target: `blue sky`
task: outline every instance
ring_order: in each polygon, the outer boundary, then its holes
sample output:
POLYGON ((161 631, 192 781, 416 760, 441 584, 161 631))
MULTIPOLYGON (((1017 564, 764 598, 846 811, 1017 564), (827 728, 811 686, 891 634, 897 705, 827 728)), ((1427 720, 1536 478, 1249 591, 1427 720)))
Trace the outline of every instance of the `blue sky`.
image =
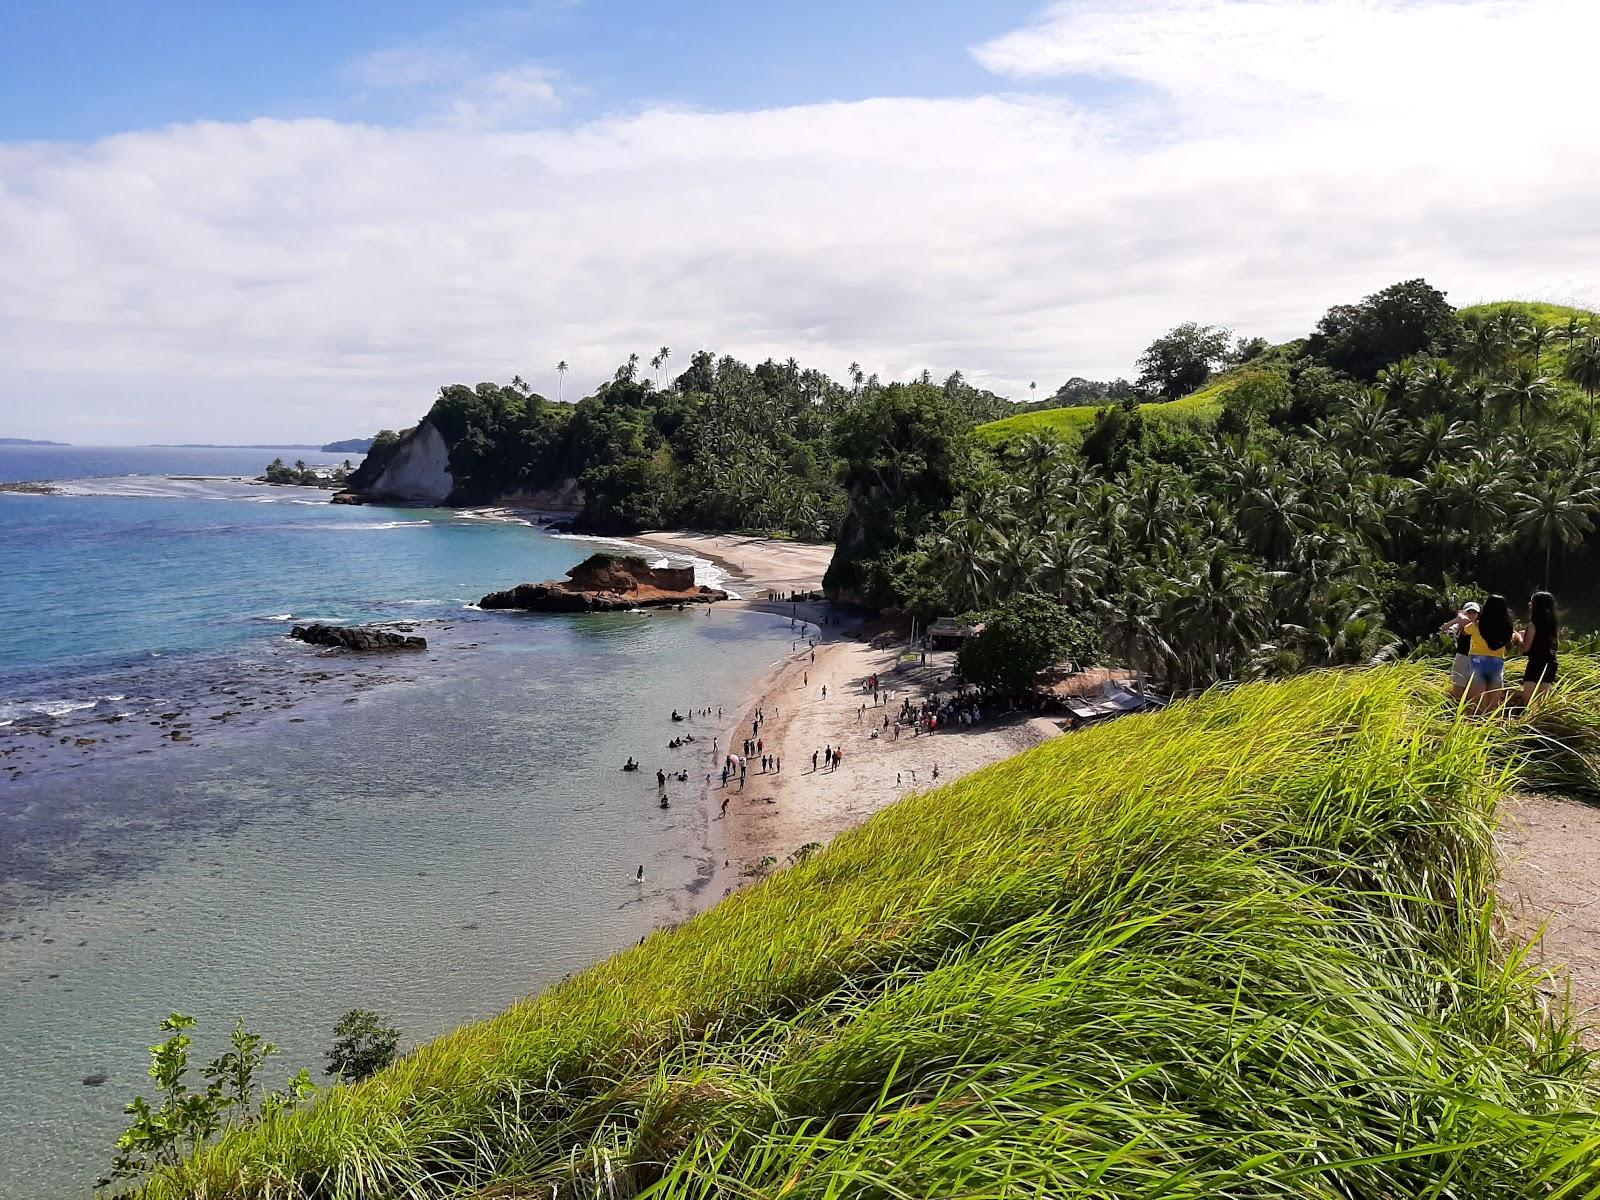
POLYGON ((429 56, 466 76, 532 62, 560 74, 571 96, 561 115, 568 121, 652 103, 740 109, 884 96, 957 96, 978 94, 992 87, 993 77, 973 60, 968 47, 1020 24, 1040 6, 1020 0, 809 0, 805 3, 711 2, 679 5, 655 0, 532 0, 524 4, 450 4, 368 0, 189 3, 89 0, 9 1, 0 46, 0 140, 84 139, 181 122, 315 116, 389 124, 410 122, 422 114, 429 86, 373 86, 363 79, 363 64, 383 55, 429 56))
POLYGON ((953 372, 1017 399, 1077 376, 1125 376, 1153 336, 1191 319, 1277 340, 1303 335, 1328 307, 1421 275, 1461 304, 1516 296, 1600 306, 1599 139, 1574 136, 1591 95, 1600 6, 1592 0, 816 0, 810 3, 560 0, 450 6, 402 0, 202 4, 0 0, 0 435, 90 442, 326 440, 412 424, 442 384, 523 377, 553 395, 557 360, 571 363, 564 394, 583 395, 634 352, 790 358, 842 377, 852 361, 887 379, 953 372))

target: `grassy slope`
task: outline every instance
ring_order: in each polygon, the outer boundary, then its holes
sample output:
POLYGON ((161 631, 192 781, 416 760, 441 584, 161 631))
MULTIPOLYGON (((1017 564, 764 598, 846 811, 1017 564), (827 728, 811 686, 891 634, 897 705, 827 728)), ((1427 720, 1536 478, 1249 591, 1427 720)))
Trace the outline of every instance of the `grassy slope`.
MULTIPOLYGON (((1542 302, 1522 301, 1500 301, 1465 307, 1458 311, 1464 316, 1476 314, 1491 316, 1507 311, 1515 311, 1526 319, 1541 318, 1559 327, 1564 327, 1570 317, 1576 316, 1589 321, 1600 320, 1600 314, 1585 309, 1542 302)), ((1563 398, 1562 411, 1575 416, 1587 410, 1588 401, 1583 392, 1564 378, 1563 372, 1569 349, 1565 341, 1557 339, 1541 353, 1540 361, 1543 372, 1555 382, 1563 398)))
MULTIPOLYGON (((1030 433, 1051 433, 1067 441, 1078 441, 1092 424, 1098 406, 1082 406, 1025 413, 978 426, 977 434, 991 445, 1030 433)), ((1204 388, 1173 402, 1142 404, 1139 410, 1148 417, 1207 422, 1221 412, 1221 403, 1230 387, 1254 368, 1248 366, 1220 374, 1204 388)), ((1528 318, 1541 317, 1562 327, 1574 315, 1593 320, 1597 315, 1586 310, 1542 302, 1506 301, 1474 305, 1460 310, 1463 315, 1475 313, 1492 314, 1513 309, 1528 318)), ((1586 401, 1580 392, 1560 376, 1568 352, 1565 342, 1555 342, 1542 355, 1543 370, 1554 379, 1569 404, 1586 401)), ((1272 354, 1284 349, 1274 346, 1272 354)))
MULTIPOLYGON (((495 1018, 444 1037, 365 1085, 331 1091, 313 1108, 240 1132, 150 1187, 148 1197, 663 1195, 709 1196, 972 1195, 1313 1197, 1581 1195, 1600 1153, 1588 1064, 1560 1020, 1543 1015, 1532 977, 1494 941, 1491 824, 1518 728, 1447 720, 1420 667, 1405 666, 1244 687, 1065 738, 887 810, 811 859, 495 1018)), ((1572 660, 1549 719, 1573 748, 1600 745, 1600 669, 1572 660)), ((1536 783, 1593 782, 1590 758, 1539 755, 1536 783)))

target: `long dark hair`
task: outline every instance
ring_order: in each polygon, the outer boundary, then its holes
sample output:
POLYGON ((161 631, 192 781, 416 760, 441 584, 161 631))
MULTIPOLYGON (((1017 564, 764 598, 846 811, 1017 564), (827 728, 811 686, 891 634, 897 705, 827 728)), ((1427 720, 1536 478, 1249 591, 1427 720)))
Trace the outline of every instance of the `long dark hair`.
POLYGON ((1509 645, 1513 634, 1513 625, 1507 600, 1502 594, 1488 596, 1477 619, 1479 635, 1491 649, 1499 650, 1509 645))
POLYGON ((1529 607, 1530 623, 1534 632, 1534 641, 1547 653, 1555 653, 1558 628, 1558 619, 1555 599, 1552 593, 1542 590, 1534 592, 1530 598, 1529 607))

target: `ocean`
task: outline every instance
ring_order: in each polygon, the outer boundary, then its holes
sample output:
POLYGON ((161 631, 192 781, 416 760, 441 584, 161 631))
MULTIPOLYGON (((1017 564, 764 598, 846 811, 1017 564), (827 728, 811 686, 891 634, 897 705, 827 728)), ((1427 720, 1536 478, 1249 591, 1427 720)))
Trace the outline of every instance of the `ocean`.
MULTIPOLYGON (((325 492, 226 479, 260 470, 273 451, 0 447, 0 479, 61 480, 61 495, 0 494, 0 1074, 9 1084, 0 1115, 0 1199, 85 1196, 125 1122, 121 1105, 146 1087, 146 1049, 169 1010, 198 1016, 197 1057, 213 1057, 238 1017, 282 1047, 267 1069, 274 1086, 304 1065, 318 1075, 335 1020, 350 1007, 373 1007, 395 1019, 410 1045, 492 1012, 696 910, 729 886, 718 825, 699 799, 711 740, 793 638, 786 619, 731 609, 550 617, 477 611, 471 602, 491 589, 561 575, 596 545, 548 534, 514 513, 330 506, 325 492), (400 621, 430 640, 427 653, 369 657, 329 654, 287 639, 292 621, 400 621), (656 804, 654 769, 688 770, 667 811, 656 804), (669 712, 722 706, 727 720, 672 723, 669 712), (669 738, 699 730, 695 745, 670 751, 669 738), (619 771, 630 755, 646 770, 619 771)), ((343 457, 284 453, 318 463, 343 457)))

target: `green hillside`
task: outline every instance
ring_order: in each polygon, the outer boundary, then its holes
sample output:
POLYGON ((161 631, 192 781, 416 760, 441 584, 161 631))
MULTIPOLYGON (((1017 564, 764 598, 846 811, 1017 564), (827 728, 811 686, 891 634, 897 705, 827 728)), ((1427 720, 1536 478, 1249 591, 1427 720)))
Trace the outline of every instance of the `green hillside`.
MULTIPOLYGON (((1463 319, 1496 317, 1510 312, 1528 321, 1546 322, 1554 332, 1540 359, 1544 373, 1549 376, 1569 405, 1587 404, 1584 394, 1561 376, 1571 343, 1553 334, 1566 328, 1570 321, 1592 321, 1597 314, 1580 308, 1530 301, 1501 301, 1470 306, 1457 310, 1463 319)), ((981 440, 995 445, 1027 434, 1050 433, 1072 443, 1080 439, 1093 422, 1098 406, 1089 405, 1027 412, 983 424, 976 429, 981 440)), ((1249 363, 1217 375, 1203 388, 1175 401, 1140 404, 1139 411, 1147 417, 1196 424, 1208 423, 1219 414, 1228 391, 1260 365, 1249 363)), ((1273 370, 1287 366, 1288 352, 1298 345, 1292 342, 1267 351, 1273 370)))
POLYGON ((1590 1062, 1524 957, 1496 941, 1492 831, 1496 801, 1513 782, 1600 794, 1600 664, 1572 659, 1539 724, 1543 742, 1518 723, 1458 721, 1441 703, 1436 678, 1418 666, 1313 675, 1230 690, 1060 739, 938 790, 902 801, 802 863, 494 1018, 439 1039, 363 1085, 330 1090, 313 1106, 237 1132, 149 1186, 147 1197, 536 1197, 1136 1196, 1257 1198, 1592 1196, 1600 1154, 1590 1062))

